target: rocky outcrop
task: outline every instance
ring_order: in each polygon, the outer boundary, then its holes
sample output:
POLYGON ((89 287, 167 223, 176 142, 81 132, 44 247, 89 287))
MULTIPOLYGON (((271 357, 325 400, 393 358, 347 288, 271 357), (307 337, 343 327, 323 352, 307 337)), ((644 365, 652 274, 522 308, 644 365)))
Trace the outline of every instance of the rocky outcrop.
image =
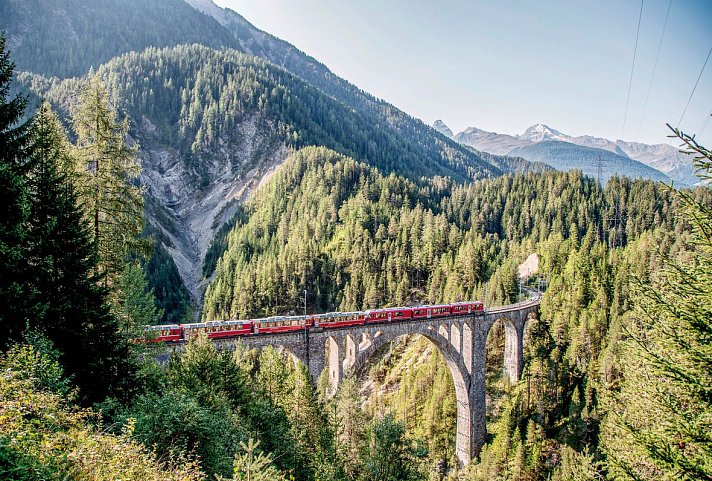
POLYGON ((268 179, 284 161, 289 151, 282 142, 277 140, 270 123, 255 114, 240 123, 231 137, 218 140, 218 149, 200 154, 200 172, 192 169, 176 150, 156 142, 155 128, 146 118, 142 119, 139 137, 142 147, 140 154, 143 166, 142 182, 147 188, 148 207, 147 211, 149 220, 161 233, 157 241, 162 242, 176 264, 185 284, 198 302, 201 298, 202 278, 202 263, 210 244, 219 228, 233 217, 238 202, 244 201, 252 191, 268 179))

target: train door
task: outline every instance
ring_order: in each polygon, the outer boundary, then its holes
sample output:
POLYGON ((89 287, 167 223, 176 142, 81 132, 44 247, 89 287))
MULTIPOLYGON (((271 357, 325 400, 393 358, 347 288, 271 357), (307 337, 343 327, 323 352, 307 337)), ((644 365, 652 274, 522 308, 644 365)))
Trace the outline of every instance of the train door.
POLYGON ((432 309, 428 308, 427 311, 427 317, 429 320, 432 316, 432 309))

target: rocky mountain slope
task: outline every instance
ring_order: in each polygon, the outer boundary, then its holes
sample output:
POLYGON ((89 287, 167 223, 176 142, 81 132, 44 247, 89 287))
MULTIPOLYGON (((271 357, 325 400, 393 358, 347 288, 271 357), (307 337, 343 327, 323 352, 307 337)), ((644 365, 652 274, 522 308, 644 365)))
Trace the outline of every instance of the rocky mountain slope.
MULTIPOLYGON (((202 291, 201 263, 218 229, 233 217, 237 205, 284 161, 292 149, 310 145, 322 145, 370 164, 385 172, 397 172, 415 179, 439 175, 464 180, 496 175, 502 172, 463 145, 452 150, 437 132, 425 139, 410 137, 389 123, 390 119, 368 110, 357 111, 282 69, 255 57, 232 50, 216 50, 195 45, 161 49, 151 48, 139 54, 130 53, 114 59, 96 70, 117 101, 117 106, 129 115, 132 137, 140 143, 144 172, 141 180, 147 186, 148 216, 161 244, 171 255, 186 285, 198 300, 202 291)), ((24 72, 18 76, 19 83, 39 97, 48 98, 66 113, 71 109, 70 101, 82 84, 82 79, 58 80, 24 72)))
POLYGON ((443 136, 426 125, 331 73, 325 66, 287 43, 259 30, 233 11, 219 8, 209 0, 159 0, 144 2, 137 0, 0 0, 0 28, 5 29, 19 70, 19 87, 49 99, 67 115, 67 100, 83 81, 71 77, 84 75, 91 67, 106 81, 119 107, 130 115, 131 135, 140 143, 144 172, 142 180, 148 188, 147 211, 160 245, 170 253, 184 281, 197 300, 201 292, 201 262, 216 231, 231 218, 237 205, 282 163, 292 148, 321 144, 386 171, 398 172, 416 179, 422 176, 446 176, 462 181, 499 175, 510 166, 505 162, 493 165, 477 152, 443 136), (183 46, 169 52, 153 49, 195 43, 215 48, 190 47, 187 55, 183 46), (109 62, 115 56, 148 48, 144 54, 131 53, 109 62), (238 51, 259 57, 239 56, 238 51))
POLYGON ((200 13, 182 0, 0 0, 0 29, 6 32, 9 48, 18 71, 26 71, 63 78, 84 75, 90 67, 95 69, 115 56, 131 51, 141 51, 148 47, 163 47, 196 43, 216 48, 222 47, 239 48, 240 44, 232 34, 211 17, 200 13))
MULTIPOLYGON (((451 137, 457 141, 481 151, 499 155, 521 155, 525 152, 541 151, 543 149, 523 149, 513 153, 514 150, 541 142, 550 141, 564 142, 584 147, 604 150, 619 156, 629 158, 646 165, 665 174, 677 183, 685 185, 695 185, 699 180, 694 174, 694 170, 689 157, 679 151, 676 147, 666 144, 659 144, 651 145, 637 142, 615 141, 586 135, 582 136, 571 136, 542 124, 537 124, 528 128, 523 134, 517 135, 501 134, 471 127, 451 137)), ((438 129, 447 128, 443 122, 439 120, 438 129)), ((583 150, 579 156, 584 159, 589 155, 583 150)), ((606 173, 607 177, 615 173, 624 173, 612 170, 606 173)), ((624 161, 618 159, 615 165, 625 165, 624 161)), ((527 160, 538 160, 538 158, 527 158, 527 160)))

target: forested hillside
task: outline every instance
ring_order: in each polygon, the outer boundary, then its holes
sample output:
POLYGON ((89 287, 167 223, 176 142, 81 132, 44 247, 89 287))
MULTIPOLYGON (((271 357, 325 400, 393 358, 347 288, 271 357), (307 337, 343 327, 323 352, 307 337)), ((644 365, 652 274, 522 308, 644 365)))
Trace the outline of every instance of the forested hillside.
MULTIPOLYGON (((549 283, 539 319, 529 325, 525 366, 522 383, 511 387, 502 376, 503 330, 495 325, 488 341, 488 429, 492 436, 479 462, 468 469, 467 479, 568 479, 585 469, 594 476, 604 455, 599 435, 606 408, 600 402, 620 380, 621 360, 618 353, 631 303, 630 274, 644 281, 658 268, 656 251, 674 256, 690 247, 686 226, 674 217, 676 199, 665 187, 645 181, 612 178, 604 188, 578 173, 529 174, 480 182, 464 187, 439 178, 419 186, 396 176, 384 176, 374 169, 324 149, 304 149, 296 153, 235 219, 235 226, 214 249, 213 256, 226 249, 216 264, 216 276, 206 292, 203 319, 258 316, 295 312, 301 307, 300 293, 307 288, 309 309, 318 312, 426 302, 441 302, 485 297, 488 305, 515 301, 518 291, 516 265, 532 251, 541 254, 542 275, 549 283)), ((430 452, 425 466, 445 474, 454 466, 454 392, 446 365, 428 343, 413 338, 395 347, 355 382, 347 381, 337 399, 367 396, 364 415, 378 417, 390 411, 403 423, 410 435, 423 440, 430 452)), ((712 200, 708 190, 700 188, 694 195, 708 206, 712 200)))
MULTIPOLYGON (((561 240, 590 238, 622 246, 654 226, 672 227, 669 196, 653 183, 614 178, 604 191, 595 181, 575 172, 505 177, 464 186, 439 178, 417 184, 398 176, 382 174, 377 170, 327 150, 310 148, 298 151, 254 198, 248 201, 233 230, 217 244, 227 249, 216 265, 216 275, 205 295, 204 319, 284 313, 300 306, 299 293, 306 288, 314 310, 355 309, 423 302, 443 302, 482 297, 484 283, 494 275, 500 282, 489 290, 489 301, 512 301, 514 266, 541 243, 557 235, 561 240), (617 211, 621 222, 608 222, 617 211)), ((204 275, 210 275, 213 259, 220 255, 219 249, 211 250, 204 275)))
MULTIPOLYGON (((219 50, 194 45, 126 54, 97 69, 97 74, 108 87, 116 104, 128 114, 131 135, 139 144, 143 167, 142 181, 147 187, 147 210, 160 255, 170 254, 194 301, 199 300, 200 266, 210 243, 220 227, 234 215, 237 202, 242 200, 285 159, 288 150, 310 145, 326 146, 388 172, 396 172, 415 180, 423 176, 446 176, 461 180, 498 175, 502 171, 463 147, 454 150, 437 136, 406 136, 386 111, 356 110, 348 107, 285 71, 259 59, 231 50, 219 50)), ((57 80, 22 72, 18 77, 19 82, 35 95, 49 99, 67 118, 73 109, 72 100, 85 83, 85 79, 57 80)), ((160 272, 150 272, 150 279, 174 277, 170 264, 160 264, 166 267, 160 272)), ((175 307, 176 313, 189 311, 188 303, 182 302, 175 307)), ((167 295, 183 299, 187 296, 177 292, 167 295)), ((165 287, 152 282, 159 293, 165 287)))
MULTIPOLYGON (((0 480, 353 481, 565 481, 712 480, 712 191, 706 187, 680 191, 658 183, 613 175, 603 184, 579 171, 557 172, 542 163, 484 154, 462 145, 338 77, 314 59, 207 0, 0 0, 0 91, 0 446, 0 480), (544 289, 538 316, 527 323, 522 377, 514 384, 504 374, 505 326, 498 322, 486 334, 486 444, 469 466, 460 466, 454 452, 457 407, 452 376, 435 344, 420 336, 405 336, 383 347, 332 391, 327 371, 315 383, 306 366, 278 346, 250 352, 238 341, 227 351, 200 335, 172 343, 156 342, 154 324, 302 313, 305 292, 308 313, 481 299, 488 308, 518 301, 540 286, 544 289), (534 252, 540 260, 536 278, 521 279, 517 266, 534 252), (15 72, 5 35, 22 70, 15 72)), ((686 134, 673 130, 705 181, 712 179, 712 153, 686 134)), ((567 149, 561 141, 534 144, 541 159, 554 154, 565 168, 567 149)))
POLYGON ((597 169, 600 162, 601 170, 601 180, 606 181, 612 176, 618 175, 627 177, 648 179, 661 182, 670 183, 670 179, 666 175, 643 163, 622 155, 602 149, 577 145, 567 142, 547 140, 513 149, 508 155, 519 156, 531 161, 545 163, 559 170, 568 170, 574 168, 580 168, 587 175, 594 177, 598 175, 597 169))
MULTIPOLYGON (((200 154, 207 154, 217 149, 219 141, 231 141, 229 133, 248 116, 257 113, 270 123, 282 142, 295 147, 318 145, 328 147, 388 171, 395 171, 416 179, 421 176, 448 175, 459 180, 477 178, 501 172, 465 148, 453 149, 436 137, 425 138, 404 135, 391 125, 385 112, 372 113, 351 109, 287 72, 257 58, 231 50, 216 50, 196 45, 163 49, 151 48, 141 53, 130 53, 117 58, 96 70, 115 97, 121 101, 138 126, 145 117, 158 129, 160 141, 180 149, 182 156, 194 159, 196 170, 200 170, 200 154)), ((31 75, 21 75, 19 80, 33 91, 53 99, 62 107, 70 107, 65 99, 77 86, 77 82, 71 80, 59 83, 31 75)))
POLYGON ((211 47, 239 47, 237 40, 214 19, 197 11, 183 0, 155 0, 148 2, 137 0, 94 0, 90 2, 82 0, 0 0, 0 10, 4 13, 0 19, 0 29, 7 32, 9 46, 18 69, 61 78, 83 76, 91 67, 95 69, 112 58, 130 51, 141 51, 148 47, 171 47, 176 45, 197 43, 211 47))

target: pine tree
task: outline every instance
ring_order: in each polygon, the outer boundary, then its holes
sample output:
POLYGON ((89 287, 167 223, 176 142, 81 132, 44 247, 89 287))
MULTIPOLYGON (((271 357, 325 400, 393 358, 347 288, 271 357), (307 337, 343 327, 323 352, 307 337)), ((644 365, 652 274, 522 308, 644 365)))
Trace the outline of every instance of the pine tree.
POLYGON ((396 421, 392 415, 388 414, 373 424, 371 432, 371 437, 363 464, 364 470, 362 476, 363 481, 377 480, 384 481, 412 481, 424 479, 423 475, 418 470, 415 464, 416 454, 411 448, 409 441, 405 435, 405 428, 403 424, 396 421))
POLYGON ((340 428, 338 433, 340 446, 343 446, 346 471, 350 479, 354 479, 358 472, 359 451, 365 443, 367 423, 365 414, 361 408, 361 402, 357 380, 353 377, 348 377, 341 384, 335 400, 338 423, 340 428))
POLYGON ((271 454, 265 454, 258 450, 260 442, 249 438, 247 444, 240 442, 242 452, 238 452, 235 457, 234 462, 234 466, 233 481, 282 481, 286 480, 286 476, 273 466, 273 458, 271 454))
POLYGON ((128 123, 126 119, 118 122, 116 110, 110 105, 108 92, 97 76, 93 76, 80 94, 77 106, 72 113, 72 124, 77 137, 76 148, 79 193, 90 225, 96 252, 99 258, 99 270, 104 276, 106 286, 112 286, 120 275, 129 254, 146 255, 149 247, 140 236, 144 226, 142 189, 135 184, 142 168, 137 158, 138 145, 127 146, 128 123))
POLYGON ((119 337, 118 326, 106 303, 106 292, 99 284, 100 278, 96 273, 97 259, 72 184, 67 181, 63 170, 69 162, 69 145, 61 125, 47 103, 41 106, 36 116, 31 136, 33 148, 27 180, 31 221, 28 226, 26 256, 30 274, 28 283, 32 288, 36 315, 30 322, 30 327, 41 329, 63 355, 60 359, 69 373, 74 375, 85 401, 100 401, 108 394, 119 395, 128 394, 124 389, 132 369, 128 359, 128 347, 126 341, 119 337))
POLYGON ((156 308, 153 290, 148 290, 148 284, 144 271, 137 262, 128 262, 120 276, 115 287, 115 299, 113 310, 119 321, 122 334, 129 340, 142 336, 144 327, 157 324, 162 316, 161 312, 156 308))
POLYGON ((0 191, 2 198, 0 205, 0 324, 3 328, 0 333, 0 347, 9 339, 19 340, 29 318, 31 306, 23 261, 23 247, 26 235, 26 221, 29 213, 26 187, 24 181, 24 174, 28 167, 28 157, 31 151, 30 132, 31 120, 22 121, 27 101, 25 97, 18 96, 9 100, 9 92, 13 77, 14 65, 11 61, 4 35, 0 33, 0 191))
MULTIPOLYGON (((652 284, 641 283, 637 285, 638 296, 627 325, 628 339, 622 355, 622 382, 619 389, 613 390, 608 400, 609 410, 602 435, 611 473, 616 479, 712 480, 712 209, 686 191, 676 191, 681 216, 691 227, 692 242, 689 250, 676 258, 662 257, 662 269, 652 284)), ((698 145, 693 138, 673 130, 695 156, 695 164, 701 179, 712 179, 712 152, 698 145)))

